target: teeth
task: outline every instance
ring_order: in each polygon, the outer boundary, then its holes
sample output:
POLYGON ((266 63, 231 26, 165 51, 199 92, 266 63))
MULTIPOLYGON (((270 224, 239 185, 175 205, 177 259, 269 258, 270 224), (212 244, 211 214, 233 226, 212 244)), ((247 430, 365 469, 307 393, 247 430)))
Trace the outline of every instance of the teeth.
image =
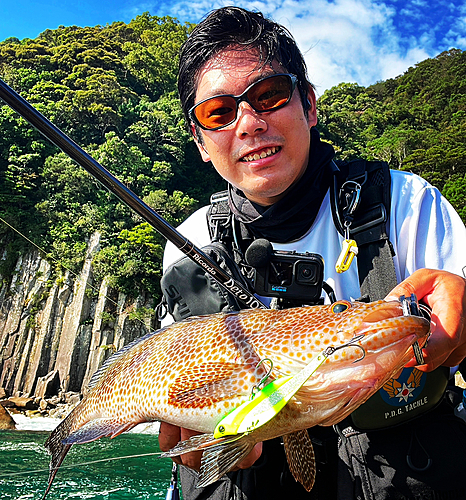
POLYGON ((271 147, 273 148, 268 148, 268 149, 261 152, 260 154, 256 153, 243 157, 243 161, 249 162, 247 161, 253 161, 265 158, 274 154, 279 151, 279 147, 271 147))

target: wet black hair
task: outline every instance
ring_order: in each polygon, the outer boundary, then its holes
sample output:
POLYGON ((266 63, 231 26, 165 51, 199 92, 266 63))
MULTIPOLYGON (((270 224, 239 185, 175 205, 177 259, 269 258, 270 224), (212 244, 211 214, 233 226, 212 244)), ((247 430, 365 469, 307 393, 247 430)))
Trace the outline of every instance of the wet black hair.
POLYGON ((274 61, 278 62, 286 71, 298 77, 298 86, 304 111, 309 109, 310 103, 307 97, 309 86, 305 61, 293 37, 289 31, 278 23, 264 17, 261 13, 230 6, 221 8, 213 11, 194 28, 181 50, 179 64, 178 89, 184 116, 189 127, 189 110, 194 104, 197 87, 197 80, 199 72, 206 62, 226 49, 231 48, 239 50, 257 49, 260 56, 259 64, 263 66, 269 65, 274 61))

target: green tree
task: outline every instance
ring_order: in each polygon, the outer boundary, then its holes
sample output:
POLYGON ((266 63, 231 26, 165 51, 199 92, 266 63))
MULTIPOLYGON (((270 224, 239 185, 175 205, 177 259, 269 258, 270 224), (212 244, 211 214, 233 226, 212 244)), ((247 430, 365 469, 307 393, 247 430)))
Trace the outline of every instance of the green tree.
POLYGON ((367 88, 354 84, 341 84, 325 92, 318 102, 319 118, 319 128, 323 137, 334 145, 339 159, 351 159, 355 157, 386 160, 394 168, 411 171, 422 176, 436 186, 458 206, 458 196, 453 194, 462 182, 465 169, 466 67, 466 53, 455 48, 434 58, 423 61, 396 78, 377 83, 367 88))
POLYGON ((443 191, 443 194, 447 197, 459 214, 463 221, 466 221, 466 174, 453 174, 445 184, 443 191))

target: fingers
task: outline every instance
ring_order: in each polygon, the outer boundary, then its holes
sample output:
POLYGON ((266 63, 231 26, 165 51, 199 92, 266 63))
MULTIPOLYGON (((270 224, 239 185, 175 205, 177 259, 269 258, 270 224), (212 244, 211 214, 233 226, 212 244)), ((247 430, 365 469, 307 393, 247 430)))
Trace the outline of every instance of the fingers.
MULTIPOLYGON (((181 428, 165 422, 161 422, 159 432, 159 446, 162 451, 168 451, 174 447, 179 441, 186 440, 195 435, 199 434, 201 433, 192 430, 181 428)), ((202 452, 191 452, 173 458, 174 462, 191 468, 199 471, 202 456, 202 452)))
POLYGON ((234 470, 239 469, 246 469, 250 467, 258 460, 262 453, 262 443, 260 442, 261 443, 256 443, 256 444, 253 449, 242 461, 238 463, 234 470))
MULTIPOLYGON (((179 427, 169 424, 165 422, 161 422, 158 437, 160 450, 164 452, 168 451, 176 445, 181 439, 181 430, 179 427)), ((178 464, 182 464, 181 458, 179 457, 173 457, 173 461, 178 464)))
MULTIPOLYGON (((425 362, 419 369, 425 371, 430 371, 441 365, 456 366, 466 355, 466 330, 465 326, 466 304, 466 282, 462 277, 445 271, 422 269, 414 273, 392 290, 385 300, 398 300, 400 295, 408 296, 415 293, 419 301, 426 303, 431 309, 431 328, 432 334, 427 345, 423 350, 425 362)), ((416 366, 416 362, 413 358, 406 366, 416 366)))
POLYGON ((164 452, 168 451, 176 445, 180 441, 181 435, 181 429, 178 427, 165 422, 161 422, 158 436, 160 449, 164 452))

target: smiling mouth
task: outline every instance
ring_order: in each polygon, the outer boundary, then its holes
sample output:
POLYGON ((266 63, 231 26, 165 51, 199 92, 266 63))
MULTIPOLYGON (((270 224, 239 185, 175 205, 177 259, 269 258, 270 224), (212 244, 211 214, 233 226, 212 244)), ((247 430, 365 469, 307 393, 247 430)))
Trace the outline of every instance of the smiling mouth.
POLYGON ((240 160, 244 162, 256 161, 273 155, 280 151, 281 147, 274 147, 265 149, 260 153, 255 153, 248 155, 245 156, 240 160))

